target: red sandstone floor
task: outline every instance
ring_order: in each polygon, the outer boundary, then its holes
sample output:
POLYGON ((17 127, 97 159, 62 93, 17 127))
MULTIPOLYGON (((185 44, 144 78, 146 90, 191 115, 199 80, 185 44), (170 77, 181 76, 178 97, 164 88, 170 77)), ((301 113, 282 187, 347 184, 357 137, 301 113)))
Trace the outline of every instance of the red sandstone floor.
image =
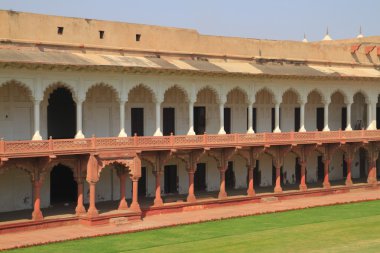
POLYGON ((323 196, 298 198, 279 201, 266 201, 259 203, 219 207, 210 209, 196 210, 186 212, 155 215, 145 217, 143 221, 118 225, 112 224, 100 226, 91 226, 75 225, 13 233, 2 234, 0 238, 0 250, 31 245, 70 240, 82 237, 89 237, 137 231, 177 225, 229 218, 234 217, 253 215, 312 207, 319 206, 380 199, 380 191, 377 189, 366 190, 362 189, 357 189, 347 193, 332 194, 323 196))

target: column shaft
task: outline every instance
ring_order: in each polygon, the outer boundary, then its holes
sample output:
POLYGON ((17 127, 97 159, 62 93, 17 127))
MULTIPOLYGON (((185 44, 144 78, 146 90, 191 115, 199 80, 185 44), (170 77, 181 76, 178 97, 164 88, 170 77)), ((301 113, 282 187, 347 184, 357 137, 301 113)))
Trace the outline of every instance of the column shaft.
POLYGON ((163 205, 163 201, 161 195, 161 186, 160 181, 161 173, 157 171, 155 173, 155 184, 156 182, 155 189, 155 193, 154 206, 161 206, 163 205))
POLYGON ((247 133, 254 133, 253 126, 253 105, 250 103, 248 107, 248 128, 247 133))
POLYGON ((82 100, 78 100, 76 104, 76 116, 77 132, 75 136, 75 138, 80 139, 85 137, 83 133, 82 124, 83 120, 82 111, 83 113, 82 106, 83 102, 82 100))
POLYGON ((301 191, 305 191, 307 190, 306 177, 306 162, 301 162, 301 179, 299 188, 301 191))
POLYGON ((194 102, 191 102, 190 100, 189 105, 189 130, 187 134, 188 135, 195 135, 193 122, 194 106, 194 102))
POLYGON ((196 200, 196 198, 194 192, 194 176, 195 170, 190 170, 188 171, 189 183, 189 188, 188 193, 187 202, 195 202, 196 200))
POLYGON ((118 210, 126 210, 128 209, 128 205, 126 201, 126 182, 127 174, 125 173, 119 175, 120 183, 120 199, 119 203, 118 210))
POLYGON ((346 129, 344 130, 348 131, 352 131, 351 120, 351 109, 352 103, 347 103, 346 110, 347 115, 346 116, 347 122, 346 129))
POLYGON ((331 187, 329 180, 329 168, 330 160, 325 160, 324 163, 324 175, 323 188, 326 188, 327 189, 331 187))
POLYGON ((133 187, 132 198, 132 202, 130 207, 132 210, 140 212, 141 211, 140 206, 138 202, 138 182, 139 178, 133 178, 132 181, 133 187))
POLYGON ((281 131, 280 126, 280 105, 281 104, 277 103, 275 105, 275 130, 274 128, 273 132, 278 133, 282 132, 281 131))
POLYGON ((346 186, 352 186, 353 184, 352 180, 352 176, 351 169, 352 161, 351 159, 347 159, 346 161, 347 167, 347 175, 346 180, 345 182, 346 186))
POLYGON ((96 203, 95 205, 96 199, 96 183, 94 182, 89 182, 90 197, 89 202, 90 200, 89 207, 87 212, 87 216, 91 218, 93 217, 97 217, 99 214, 98 215, 98 210, 96 208, 96 203))
POLYGON ((219 111, 220 117, 219 115, 220 121, 220 129, 218 133, 219 134, 226 134, 224 127, 224 103, 219 103, 219 111))
POLYGON ((75 211, 76 211, 76 215, 79 216, 85 214, 86 214, 86 212, 85 208, 83 204, 83 182, 81 180, 77 180, 77 192, 78 190, 77 197, 77 205, 75 211))
MULTIPOLYGON (((305 125, 305 104, 306 103, 302 102, 300 104, 300 129, 298 131, 300 132, 306 132, 305 125)), ((296 132, 297 130, 296 128, 295 130, 296 132)))
POLYGON ((156 102, 155 108, 156 116, 156 130, 154 134, 154 136, 161 136, 163 135, 161 131, 161 102, 156 102))
POLYGON ((32 140, 42 140, 42 136, 40 134, 40 100, 34 100, 34 136, 33 134, 32 140))
POLYGON ((254 167, 252 166, 247 166, 248 180, 248 184, 247 195, 250 196, 255 196, 254 184, 253 171, 254 167))
POLYGON ((35 220, 43 220, 43 215, 40 208, 40 191, 42 183, 40 180, 35 180, 33 181, 34 199, 34 208, 32 214, 32 219, 35 220))
POLYGON ((280 193, 282 192, 281 181, 281 166, 277 166, 276 169, 276 183, 274 191, 276 193, 280 193))
POLYGON ((225 188, 225 176, 226 168, 221 168, 219 169, 220 173, 220 189, 218 197, 219 199, 223 199, 227 197, 227 194, 225 188))
POLYGON ((325 102, 324 107, 324 126, 325 124, 323 131, 330 131, 328 122, 329 116, 329 103, 327 102, 325 102))
POLYGON ((120 101, 120 110, 119 108, 120 116, 120 131, 118 136, 121 137, 127 137, 127 135, 125 131, 125 105, 126 101, 120 101))

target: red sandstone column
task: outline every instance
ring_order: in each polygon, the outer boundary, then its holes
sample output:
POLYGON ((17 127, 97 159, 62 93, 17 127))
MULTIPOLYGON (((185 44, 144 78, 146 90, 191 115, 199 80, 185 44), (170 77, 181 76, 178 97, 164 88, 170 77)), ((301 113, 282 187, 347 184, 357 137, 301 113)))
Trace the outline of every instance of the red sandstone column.
POLYGON ((368 178, 367 180, 368 184, 372 184, 375 185, 377 184, 376 165, 376 160, 372 160, 370 165, 370 169, 368 173, 368 178))
POLYGON ((218 197, 219 199, 223 199, 227 197, 227 194, 225 190, 225 174, 226 170, 227 169, 223 168, 218 169, 220 170, 220 189, 218 197))
POLYGON ((93 217, 97 217, 99 215, 95 205, 96 199, 96 194, 95 190, 96 183, 94 182, 89 182, 90 194, 90 201, 89 208, 87 212, 87 216, 91 218, 93 217))
POLYGON ((132 178, 133 188, 132 198, 132 202, 130 207, 133 211, 137 211, 140 212, 141 210, 138 201, 138 182, 139 178, 132 178))
POLYGON ((281 170, 280 171, 281 167, 282 166, 277 166, 276 169, 276 185, 274 189, 274 192, 277 193, 282 193, 281 180, 280 182, 281 178, 280 176, 281 170))
POLYGON ((76 211, 76 215, 79 216, 85 214, 86 214, 86 212, 85 208, 83 204, 83 179, 77 179, 77 193, 78 191, 77 200, 77 205, 75 211, 76 211))
POLYGON ((32 219, 36 221, 41 220, 43 220, 43 215, 40 208, 40 190, 42 185, 42 181, 40 180, 35 180, 33 181, 34 193, 34 209, 32 213, 32 219))
POLYGON ((348 159, 346 160, 347 168, 347 175, 345 183, 347 187, 348 186, 349 187, 353 185, 352 178, 351 167, 352 163, 352 159, 348 159))
POLYGON ((161 186, 160 181, 161 173, 158 171, 154 171, 155 179, 156 183, 155 192, 154 206, 161 206, 163 205, 163 201, 161 195, 161 186))
POLYGON ((300 185, 299 187, 300 191, 305 191, 307 190, 306 179, 306 162, 301 162, 301 180, 300 185))
POLYGON ((194 192, 194 175, 195 171, 194 170, 190 170, 188 171, 189 183, 189 187, 187 199, 187 202, 196 202, 196 198, 194 192))
POLYGON ((253 167, 252 165, 248 165, 247 167, 248 179, 248 184, 247 195, 253 197, 251 196, 255 196, 254 184, 253 173, 253 167))
POLYGON ((329 168, 330 160, 326 159, 325 161, 324 159, 324 175, 323 188, 328 189, 331 187, 329 180, 329 168))
POLYGON ((126 201, 126 180, 127 174, 125 173, 123 173, 119 175, 120 183, 120 200, 118 210, 126 210, 128 209, 128 205, 126 201))

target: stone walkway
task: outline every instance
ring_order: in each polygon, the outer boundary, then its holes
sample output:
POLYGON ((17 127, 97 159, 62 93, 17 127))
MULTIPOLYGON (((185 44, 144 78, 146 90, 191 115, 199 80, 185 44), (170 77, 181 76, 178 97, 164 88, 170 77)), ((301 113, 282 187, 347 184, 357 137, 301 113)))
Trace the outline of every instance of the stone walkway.
POLYGON ((380 191, 376 189, 367 190, 359 189, 347 193, 331 194, 326 196, 297 198, 279 201, 268 201, 259 203, 228 206, 183 212, 149 216, 145 217, 143 221, 119 225, 112 224, 100 226, 89 226, 75 225, 21 232, 4 234, 0 235, 0 250, 43 244, 61 241, 72 240, 77 238, 92 237, 113 234, 126 233, 159 228, 214 220, 276 212, 321 206, 357 202, 380 199, 380 191))

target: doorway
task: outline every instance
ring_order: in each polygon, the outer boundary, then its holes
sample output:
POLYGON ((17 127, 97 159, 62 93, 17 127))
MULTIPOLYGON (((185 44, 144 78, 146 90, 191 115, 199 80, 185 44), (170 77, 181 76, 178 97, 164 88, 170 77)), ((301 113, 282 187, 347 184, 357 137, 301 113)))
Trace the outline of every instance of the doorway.
POLYGON ((201 135, 205 133, 206 129, 206 108, 204 107, 194 107, 194 130, 196 134, 197 135, 201 135))
POLYGON ((168 165, 164 167, 164 190, 166 194, 174 194, 178 193, 177 180, 177 166, 175 165, 168 165))
POLYGON ((146 195, 146 167, 141 167, 141 177, 138 182, 138 196, 145 197, 146 195))
POLYGON ((225 173, 225 188, 228 190, 234 189, 235 187, 235 176, 233 168, 233 162, 231 161, 228 162, 228 167, 225 173))
POLYGON ((206 189, 206 164, 204 163, 199 163, 198 162, 196 171, 194 175, 194 190, 199 192, 200 191, 205 191, 206 189))
POLYGON ((261 172, 259 166, 259 161, 258 158, 256 161, 256 165, 253 171, 254 185, 255 187, 259 187, 261 184, 261 172))
POLYGON ((163 108, 163 134, 164 136, 168 136, 172 133, 174 136, 175 134, 175 108, 163 108))
POLYGON ((231 108, 224 108, 224 129, 226 133, 226 134, 230 134, 231 132, 231 108))
POLYGON ((50 203, 54 204, 55 203, 66 203, 75 202, 77 197, 77 183, 75 182, 72 170, 68 167, 60 164, 55 166, 50 173, 50 203))
POLYGON ((48 132, 48 136, 54 139, 65 139, 74 138, 76 133, 76 106, 72 96, 71 92, 66 88, 61 87, 54 90, 50 95, 48 101, 47 114, 48 132))
POLYGON ((131 108, 131 134, 133 137, 136 133, 137 135, 138 136, 144 136, 144 108, 131 108))
POLYGON ((317 108, 316 111, 316 117, 317 123, 316 121, 317 126, 317 130, 320 131, 322 131, 324 127, 324 108, 317 108))
POLYGON ((300 129, 300 108, 298 107, 294 109, 294 132, 298 132, 300 129))
POLYGON ((317 176, 318 182, 323 182, 324 180, 324 167, 323 158, 322 156, 318 156, 317 171, 317 176))
POLYGON ((341 130, 345 130, 347 126, 347 108, 345 107, 342 108, 341 117, 341 130))

